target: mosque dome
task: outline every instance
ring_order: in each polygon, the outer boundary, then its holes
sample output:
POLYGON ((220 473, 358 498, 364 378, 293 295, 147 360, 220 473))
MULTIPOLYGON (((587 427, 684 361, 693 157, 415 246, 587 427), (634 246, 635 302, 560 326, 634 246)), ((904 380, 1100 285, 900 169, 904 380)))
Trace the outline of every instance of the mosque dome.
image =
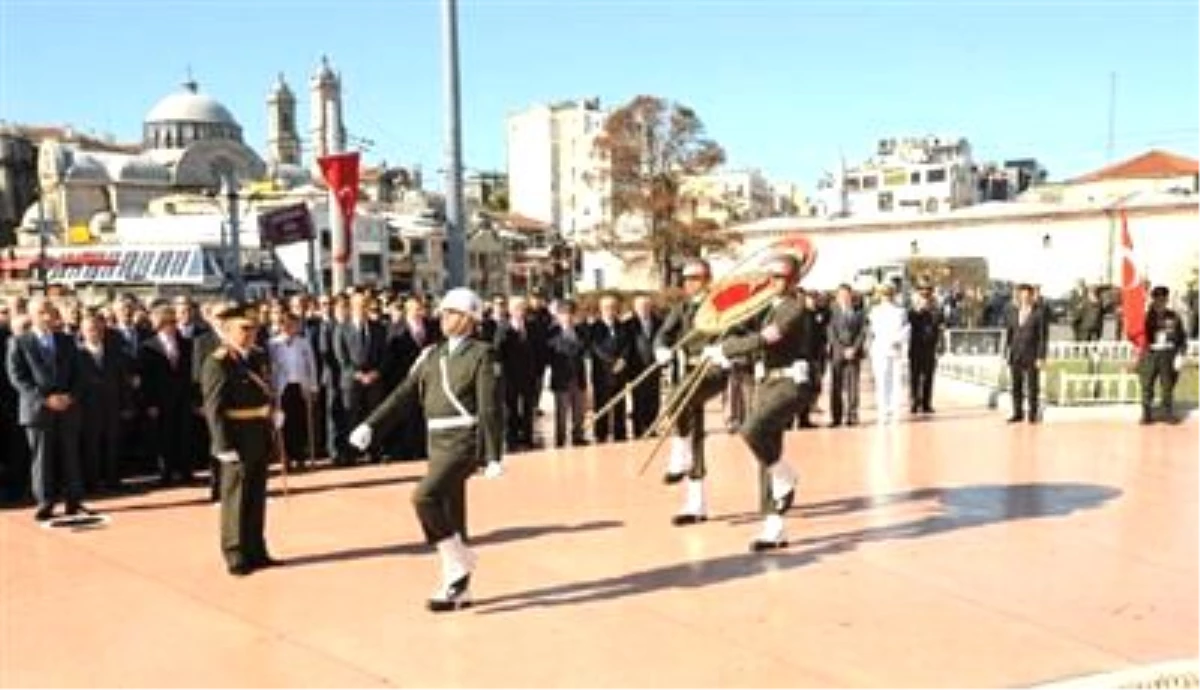
POLYGON ((242 130, 230 111, 217 100, 198 91, 198 84, 190 79, 183 84, 183 89, 161 99, 146 115, 144 126, 144 145, 151 149, 178 149, 185 148, 194 142, 209 139, 229 139, 242 142, 242 130))

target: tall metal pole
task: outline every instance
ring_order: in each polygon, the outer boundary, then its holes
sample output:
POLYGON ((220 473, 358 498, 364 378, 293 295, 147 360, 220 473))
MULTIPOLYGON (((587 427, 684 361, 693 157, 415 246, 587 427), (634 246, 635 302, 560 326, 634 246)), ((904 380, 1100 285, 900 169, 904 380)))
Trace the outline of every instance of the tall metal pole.
POLYGON ((229 243, 232 262, 230 268, 232 283, 232 289, 231 296, 234 301, 243 301, 245 297, 245 288, 242 269, 242 262, 240 238, 240 226, 239 191, 235 177, 231 174, 222 178, 222 190, 227 202, 229 221, 229 243))
MULTIPOLYGON (((1115 153, 1116 96, 1117 88, 1117 77, 1116 72, 1111 72, 1110 77, 1109 106, 1108 113, 1108 131, 1106 157, 1108 165, 1112 163, 1115 153)), ((1105 282, 1110 284, 1115 283, 1117 279, 1115 275, 1116 231, 1117 232, 1114 214, 1109 212, 1109 229, 1107 247, 1106 277, 1105 282)))
POLYGON ((447 252, 447 271, 451 288, 467 286, 466 247, 466 231, 464 221, 462 190, 461 116, 457 24, 457 0, 442 0, 445 107, 445 156, 445 192, 447 252))
POLYGON ((43 196, 43 190, 39 183, 37 194, 37 216, 39 245, 38 276, 43 296, 48 294, 47 235, 43 196))
MULTIPOLYGON (((345 222, 340 207, 336 189, 330 186, 328 198, 331 240, 331 289, 334 294, 343 293, 348 285, 348 262, 353 259, 345 229, 345 222)), ((340 112, 337 107, 336 99, 331 98, 325 103, 326 117, 326 146, 330 155, 343 153, 343 139, 338 135, 341 125, 340 112)))

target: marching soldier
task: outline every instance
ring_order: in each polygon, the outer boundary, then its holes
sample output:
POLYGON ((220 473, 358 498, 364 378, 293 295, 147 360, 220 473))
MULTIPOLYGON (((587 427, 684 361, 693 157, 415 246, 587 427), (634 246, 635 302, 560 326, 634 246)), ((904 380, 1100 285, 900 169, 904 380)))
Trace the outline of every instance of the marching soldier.
MULTIPOLYGON (((709 400, 724 391, 727 383, 727 373, 716 367, 706 374, 676 420, 664 482, 674 485, 687 478, 683 508, 671 521, 676 526, 696 524, 707 519, 704 483, 706 468, 704 449, 704 407, 709 400)), ((667 365, 673 357, 671 348, 677 345, 681 339, 693 330, 693 320, 708 291, 712 279, 710 265, 702 259, 694 259, 686 264, 682 271, 684 299, 669 312, 655 338, 655 357, 659 365, 667 365)), ((699 365, 703 344, 693 339, 678 354, 681 365, 678 380, 685 381, 687 373, 699 365)))
POLYGON ((730 366, 730 358, 750 356, 755 359, 759 382, 754 407, 739 432, 755 457, 765 470, 769 484, 764 494, 765 521, 762 532, 751 544, 752 551, 763 551, 787 546, 783 516, 793 503, 797 477, 790 465, 782 459, 784 434, 804 396, 811 374, 803 353, 804 326, 803 307, 793 294, 799 278, 800 264, 792 255, 782 255, 772 260, 767 268, 777 295, 759 323, 760 330, 743 335, 730 337, 719 343, 705 347, 701 355, 725 369, 730 366))
POLYGON ((1145 333, 1148 340, 1148 345, 1141 362, 1141 384, 1143 395, 1143 407, 1142 424, 1149 424, 1153 422, 1152 410, 1154 397, 1154 385, 1157 379, 1160 387, 1162 403, 1166 421, 1176 424, 1179 420, 1174 416, 1173 403, 1174 388, 1186 353, 1187 341, 1182 321, 1177 313, 1168 307, 1169 290, 1164 286, 1157 286, 1151 291, 1152 304, 1145 317, 1145 333))
POLYGON ((268 554, 264 536, 269 462, 276 449, 274 444, 269 364, 268 356, 254 345, 257 329, 252 307, 242 305, 224 309, 218 316, 224 331, 223 343, 203 363, 200 380, 205 411, 212 439, 212 453, 222 465, 220 474, 221 524, 221 545, 229 573, 236 576, 245 576, 256 570, 280 564, 268 554))
POLYGON ((441 325, 446 341, 425 349, 403 381, 349 438, 356 447, 365 448, 374 436, 386 434, 402 417, 410 404, 419 401, 427 419, 429 470, 411 497, 428 544, 435 546, 441 559, 441 584, 427 603, 432 612, 452 611, 470 605, 469 586, 476 558, 463 542, 465 527, 465 483, 483 459, 490 468, 499 466, 503 444, 503 415, 496 392, 501 370, 488 343, 471 338, 482 307, 479 298, 467 288, 449 290, 441 304, 441 325))

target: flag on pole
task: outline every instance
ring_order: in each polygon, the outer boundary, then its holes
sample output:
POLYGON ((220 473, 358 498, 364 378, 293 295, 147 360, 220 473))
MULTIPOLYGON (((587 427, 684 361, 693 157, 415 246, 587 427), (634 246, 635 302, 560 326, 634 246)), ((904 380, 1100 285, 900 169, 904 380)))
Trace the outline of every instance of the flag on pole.
POLYGON ((1135 260, 1131 236, 1129 232, 1126 210, 1120 209, 1121 225, 1121 302, 1124 333, 1139 353, 1144 351, 1148 343, 1145 327, 1145 320, 1147 296, 1145 282, 1138 269, 1135 260))
POLYGON ((349 255, 351 244, 353 219, 358 197, 360 152, 350 152, 329 155, 322 157, 318 160, 323 177, 333 192, 343 220, 343 231, 345 256, 334 257, 335 261, 344 261, 349 255))

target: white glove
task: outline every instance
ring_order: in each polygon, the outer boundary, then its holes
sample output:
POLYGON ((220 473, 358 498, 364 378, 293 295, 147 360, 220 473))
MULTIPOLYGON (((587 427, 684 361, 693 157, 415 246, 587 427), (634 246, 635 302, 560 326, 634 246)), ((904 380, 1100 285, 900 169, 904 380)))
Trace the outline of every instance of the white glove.
POLYGON ((702 352, 702 356, 723 369, 728 369, 733 365, 725 355, 720 345, 709 345, 704 348, 702 352))
POLYGON ((365 451, 371 443, 373 433, 372 428, 365 424, 361 424, 352 431, 349 435, 348 440, 351 445, 361 450, 365 451))
POLYGON ((215 454, 216 459, 223 464, 232 464, 240 462, 240 457, 236 451, 228 451, 215 454))
POLYGON ((483 474, 486 479, 493 479, 498 478, 504 474, 504 470, 502 464, 498 461, 492 461, 488 462, 483 474))
POLYGON ((668 348, 660 347, 655 349, 654 353, 657 364, 664 365, 670 362, 673 357, 672 351, 668 348))
POLYGON ((286 417, 284 411, 278 410, 273 413, 273 423, 277 429, 282 429, 284 425, 286 417))
POLYGON ((1177 355, 1174 359, 1173 363, 1174 371, 1179 372, 1182 368, 1184 364, 1184 357, 1181 355, 1177 355))

